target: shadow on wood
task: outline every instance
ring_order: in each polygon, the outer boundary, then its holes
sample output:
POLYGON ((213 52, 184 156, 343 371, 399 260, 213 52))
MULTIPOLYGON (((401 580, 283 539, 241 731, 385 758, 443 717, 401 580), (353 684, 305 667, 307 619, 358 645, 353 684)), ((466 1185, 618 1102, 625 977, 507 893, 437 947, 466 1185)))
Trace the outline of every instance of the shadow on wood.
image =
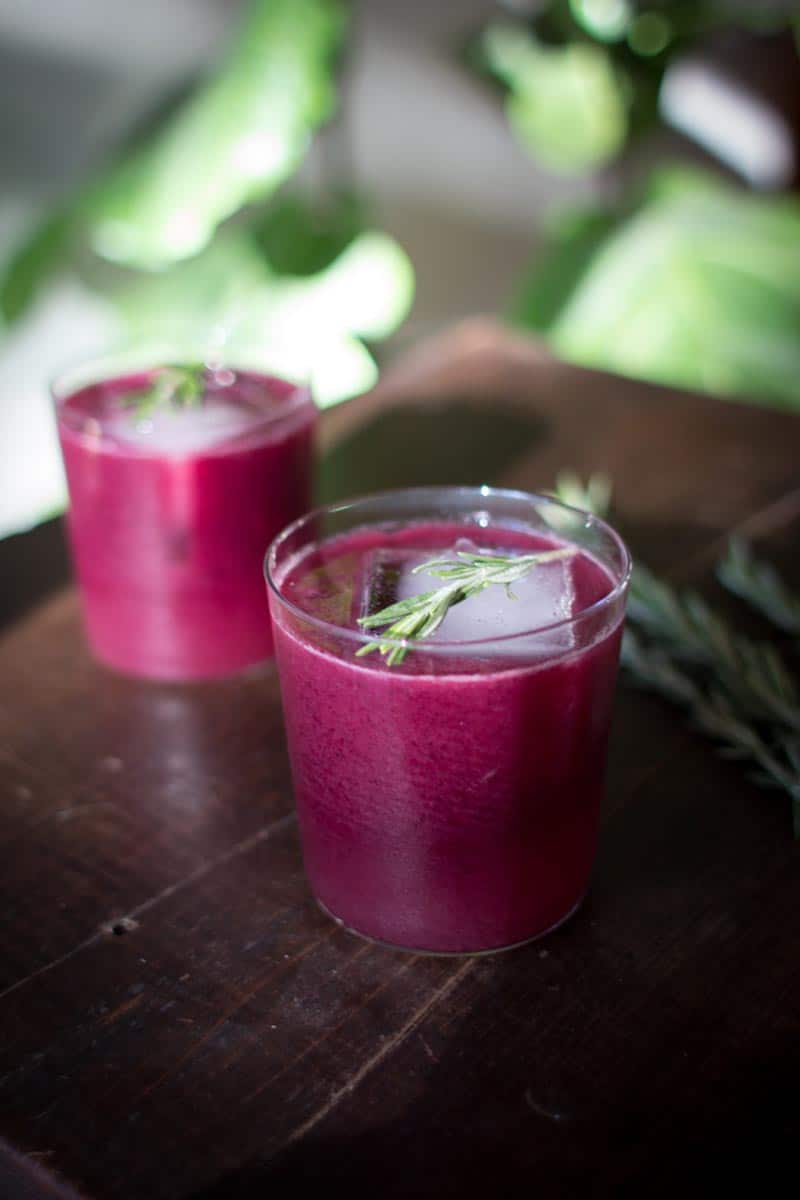
POLYGON ((533 412, 460 402, 444 405, 391 408, 336 444, 322 461, 318 489, 321 504, 367 492, 413 486, 498 484, 511 463, 545 436, 548 424, 533 412))
POLYGON ((0 579, 4 582, 0 594, 0 628, 10 623, 51 592, 65 583, 69 577, 69 561, 61 519, 48 521, 25 533, 0 540, 0 579))
MULTIPOLYGON (((568 1062, 550 1037, 526 1054, 508 1042, 473 1060, 467 1074, 460 1038, 441 1051, 432 1030, 433 1051, 416 1053, 414 1034, 402 1054, 404 1068, 414 1068, 416 1098, 404 1108, 389 1080, 372 1080, 369 1124, 377 1122, 380 1109, 395 1115, 356 1134, 347 1133, 347 1113, 332 1114, 320 1126, 339 1126, 335 1133, 314 1129, 269 1162, 247 1164, 193 1195, 190 1200, 259 1200, 268 1195, 320 1194, 429 1200, 483 1193, 499 1196, 535 1195, 550 1200, 587 1196, 631 1200, 643 1196, 667 1200, 680 1190, 696 1196, 716 1194, 724 1182, 764 1183, 763 1170, 792 1169, 794 1137, 792 1098, 797 1066, 797 1054, 787 1055, 781 1037, 765 1029, 739 1061, 728 1053, 731 1034, 719 1034, 717 1049, 708 1052, 708 1029, 701 1016, 688 1013, 683 1041, 697 1064, 698 1076, 690 1085, 662 1092, 661 1086, 683 1068, 662 1053, 654 1071, 646 1036, 622 1029, 612 1045, 600 1030, 584 1029, 579 1036, 583 1053, 568 1062), (630 1053, 623 1063, 616 1059, 627 1043, 630 1053)), ((521 1003, 514 964, 530 962, 530 952, 508 957, 469 1016, 470 1027, 491 1028, 504 1010, 520 1018, 521 1003)), ((559 949, 559 935, 547 941, 554 951, 538 973, 542 1013, 529 1009, 531 1026, 552 1015, 562 1024, 567 981, 556 990, 559 949)), ((342 1106, 352 1115, 355 1106, 345 1100, 342 1106)))

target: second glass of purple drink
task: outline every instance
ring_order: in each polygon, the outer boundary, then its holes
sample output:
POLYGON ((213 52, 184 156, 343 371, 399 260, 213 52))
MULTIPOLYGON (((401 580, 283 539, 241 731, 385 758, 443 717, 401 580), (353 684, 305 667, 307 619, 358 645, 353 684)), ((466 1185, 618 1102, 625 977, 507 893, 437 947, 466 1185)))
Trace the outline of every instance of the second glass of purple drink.
POLYGON ((289 526, 271 545, 265 565, 305 866, 312 890, 325 910, 347 928, 389 945, 437 953, 474 953, 507 948, 535 938, 558 925, 576 909, 587 889, 595 851, 609 728, 630 563, 624 544, 605 522, 542 496, 483 488, 430 488, 382 494, 317 510, 289 526), (359 624, 387 606, 443 584, 425 570, 426 562, 476 553, 513 557, 555 550, 563 552, 513 584, 513 595, 494 585, 454 605, 431 638, 403 643, 359 624), (378 639, 386 652, 366 648, 378 639), (393 646, 405 654, 390 662, 393 646))
POLYGON ((264 547, 282 527, 308 509, 311 499, 316 411, 308 387, 263 373, 218 364, 188 368, 156 365, 134 366, 128 358, 103 361, 62 375, 55 387, 56 414, 70 497, 68 528, 90 648, 100 661, 125 673, 157 679, 184 680, 225 676, 264 661, 272 654, 272 637, 261 572, 264 547), (180 402, 180 387, 190 385, 190 402, 180 402), (177 388, 178 400, 162 399, 169 387, 177 388))

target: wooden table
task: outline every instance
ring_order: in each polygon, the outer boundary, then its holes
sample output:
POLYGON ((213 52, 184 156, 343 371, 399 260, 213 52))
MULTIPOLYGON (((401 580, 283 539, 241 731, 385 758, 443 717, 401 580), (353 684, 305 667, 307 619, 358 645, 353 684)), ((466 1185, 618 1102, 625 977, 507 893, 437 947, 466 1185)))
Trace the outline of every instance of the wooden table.
MULTIPOLYGON (((387 951, 341 932, 318 911, 303 880, 275 674, 187 688, 126 681, 92 665, 82 644, 75 593, 67 589, 15 624, 0 645, 0 784, 2 788, 2 927, 0 941, 0 1133, 98 1200, 285 1196, 303 1183, 356 1196, 609 1196, 714 1195, 727 1177, 764 1179, 796 1147, 800 1058, 800 849, 792 840, 786 798, 755 789, 739 766, 719 760, 674 710, 625 686, 619 690, 600 854, 591 898, 571 923, 539 945, 487 959, 439 959, 387 951)), ((546 489, 561 467, 608 470, 616 482, 618 515, 636 554, 677 578, 705 578, 730 529, 743 529, 787 562, 800 511, 800 419, 562 367, 531 345, 478 321, 407 358, 372 396, 327 418, 322 489, 327 498, 381 485, 464 481, 546 489)))

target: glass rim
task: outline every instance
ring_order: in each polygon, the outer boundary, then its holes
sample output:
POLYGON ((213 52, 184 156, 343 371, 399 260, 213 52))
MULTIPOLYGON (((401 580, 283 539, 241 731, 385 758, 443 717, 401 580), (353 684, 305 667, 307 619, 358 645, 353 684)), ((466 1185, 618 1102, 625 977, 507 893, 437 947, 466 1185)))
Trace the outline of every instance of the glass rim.
POLYGON ((304 375, 294 372, 288 376, 243 353, 226 354, 209 349, 189 355, 183 353, 176 343, 148 343, 141 347, 129 347, 81 357, 65 363, 49 374, 47 385, 57 415, 72 397, 85 388, 104 381, 109 381, 134 371, 146 372, 178 364, 185 360, 220 370, 230 370, 236 373, 248 373, 277 381, 292 389, 283 402, 271 411, 267 411, 254 422, 251 428, 280 421, 308 402, 314 403, 309 374, 304 375))
POLYGON ((379 640, 382 644, 405 649, 424 649, 426 653, 442 653, 456 649, 509 643, 573 626, 609 609, 626 590, 632 570, 632 557, 623 539, 609 523, 592 513, 568 504, 551 495, 517 489, 491 487, 487 485, 433 485, 367 493, 317 507, 293 521, 274 537, 265 554, 263 568, 267 584, 279 603, 303 621, 324 632, 362 645, 379 640), (584 518, 584 527, 594 527, 608 538, 620 555, 621 569, 610 591, 579 612, 553 622, 517 632, 472 639, 426 641, 423 648, 419 640, 390 638, 373 630, 351 629, 308 613, 284 595, 275 576, 275 558, 283 543, 305 524, 328 514, 354 508, 366 502, 385 502, 398 497, 426 497, 442 499, 448 496, 473 496, 482 499, 496 498, 541 503, 584 518))

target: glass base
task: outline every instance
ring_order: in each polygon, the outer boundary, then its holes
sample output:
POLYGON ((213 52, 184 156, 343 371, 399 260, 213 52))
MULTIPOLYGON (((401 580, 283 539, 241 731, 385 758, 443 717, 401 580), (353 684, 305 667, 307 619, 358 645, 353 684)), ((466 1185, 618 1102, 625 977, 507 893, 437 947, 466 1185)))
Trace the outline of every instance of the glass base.
POLYGON ((124 666, 103 656, 90 645, 89 652, 93 661, 105 670, 118 677, 156 684, 197 685, 218 683, 264 677, 273 671, 275 666, 274 655, 237 667, 227 668, 215 673, 188 674, 179 672, 147 670, 124 666))
POLYGON ((344 931, 372 944, 388 949, 416 955, 447 958, 465 958, 482 957, 509 952, 531 944, 553 933, 571 919, 584 902, 585 892, 567 913, 556 922, 530 937, 505 945, 478 950, 443 951, 411 947, 386 941, 376 938, 348 925, 338 917, 318 898, 314 897, 319 909, 344 931))

